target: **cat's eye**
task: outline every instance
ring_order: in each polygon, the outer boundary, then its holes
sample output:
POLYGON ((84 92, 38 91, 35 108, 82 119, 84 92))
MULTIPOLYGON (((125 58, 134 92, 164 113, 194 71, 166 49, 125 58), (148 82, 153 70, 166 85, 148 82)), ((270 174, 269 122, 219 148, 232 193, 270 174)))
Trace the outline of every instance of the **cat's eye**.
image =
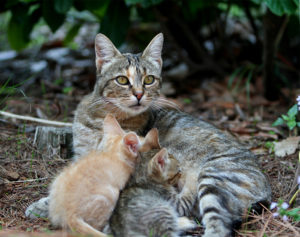
POLYGON ((116 78, 116 81, 121 85, 128 85, 129 83, 129 81, 127 77, 123 76, 120 76, 116 78))
POLYGON ((154 83, 155 79, 154 76, 150 75, 149 75, 145 77, 144 82, 145 85, 149 85, 153 83, 154 83))

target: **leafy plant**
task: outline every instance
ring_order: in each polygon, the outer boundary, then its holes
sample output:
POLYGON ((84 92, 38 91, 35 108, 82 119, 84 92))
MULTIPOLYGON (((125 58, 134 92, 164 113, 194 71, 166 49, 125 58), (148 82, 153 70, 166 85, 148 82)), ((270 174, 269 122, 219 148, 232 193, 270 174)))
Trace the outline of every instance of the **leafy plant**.
MULTIPOLYGON (((151 8, 163 4, 168 0, 83 0, 1 0, 0 13, 5 12, 11 12, 11 17, 9 21, 7 29, 8 39, 12 48, 20 50, 28 46, 30 39, 30 33, 34 27, 42 18, 54 33, 65 21, 70 11, 88 11, 94 15, 101 24, 100 31, 106 34, 118 47, 124 41, 132 16, 132 12, 141 12, 138 18, 145 22, 151 19, 155 19, 155 11, 151 8)), ((241 1, 217 0, 208 1, 202 0, 191 0, 187 1, 181 0, 168 1, 168 4, 174 4, 179 6, 186 20, 195 19, 200 11, 212 6, 216 9, 227 11, 228 5, 232 10, 237 9, 238 14, 243 8, 243 2, 247 1, 253 6, 258 7, 264 3, 274 14, 281 16, 285 14, 290 15, 295 14, 299 6, 299 0, 245 0, 241 1)), ((64 43, 68 44, 77 34, 82 23, 79 19, 69 30, 64 43)))
POLYGON ((272 203, 270 208, 271 210, 275 208, 276 207, 277 209, 275 213, 273 213, 273 215, 274 217, 281 216, 284 221, 287 221, 288 219, 289 218, 296 222, 299 221, 300 221, 300 208, 287 209, 289 208, 289 205, 287 203, 280 199, 278 202, 279 203, 274 202, 272 203))
POLYGON ((286 124, 291 132, 296 126, 299 127, 300 127, 300 122, 297 122, 296 117, 296 116, 298 112, 298 105, 296 104, 289 109, 286 115, 282 115, 271 125, 274 126, 278 126, 286 124))

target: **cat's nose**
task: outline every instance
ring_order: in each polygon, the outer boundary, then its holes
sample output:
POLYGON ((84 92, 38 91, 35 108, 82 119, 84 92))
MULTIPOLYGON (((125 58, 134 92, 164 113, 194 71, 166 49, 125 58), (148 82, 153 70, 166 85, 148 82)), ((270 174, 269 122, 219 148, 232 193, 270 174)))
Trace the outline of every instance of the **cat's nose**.
POLYGON ((138 100, 139 101, 142 97, 143 96, 143 92, 135 92, 135 95, 138 100))

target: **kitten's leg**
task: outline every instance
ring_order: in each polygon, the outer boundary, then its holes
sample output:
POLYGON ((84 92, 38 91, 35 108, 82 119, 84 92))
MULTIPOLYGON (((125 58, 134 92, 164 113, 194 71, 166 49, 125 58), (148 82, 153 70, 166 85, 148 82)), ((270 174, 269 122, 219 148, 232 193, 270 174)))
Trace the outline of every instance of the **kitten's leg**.
POLYGON ((197 225, 194 221, 192 221, 186 217, 179 217, 178 220, 178 227, 180 231, 184 231, 186 230, 193 229, 198 226, 197 225))
POLYGON ((190 174, 186 179, 183 187, 180 193, 178 194, 173 194, 171 198, 171 202, 172 204, 176 209, 180 217, 181 216, 191 216, 196 200, 197 196, 197 175, 195 174, 196 175, 190 174))
POLYGON ((31 219, 42 218, 46 218, 48 217, 49 201, 49 197, 45 197, 33 203, 26 209, 25 213, 26 217, 30 218, 31 219))
POLYGON ((71 217, 68 221, 68 226, 71 230, 79 233, 82 234, 89 236, 102 237, 107 237, 109 236, 101 232, 94 228, 83 220, 84 219, 78 218, 74 216, 75 217, 71 217))

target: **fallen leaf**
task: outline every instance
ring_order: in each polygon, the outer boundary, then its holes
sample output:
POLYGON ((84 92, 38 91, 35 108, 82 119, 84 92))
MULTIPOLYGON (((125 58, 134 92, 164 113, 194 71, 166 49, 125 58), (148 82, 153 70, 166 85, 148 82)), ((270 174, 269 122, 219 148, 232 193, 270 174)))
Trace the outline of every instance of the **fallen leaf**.
POLYGON ((296 136, 298 137, 290 137, 279 142, 274 142, 275 146, 274 147, 275 155, 281 157, 283 157, 287 155, 290 155, 296 152, 296 150, 300 141, 300 136, 296 136))

